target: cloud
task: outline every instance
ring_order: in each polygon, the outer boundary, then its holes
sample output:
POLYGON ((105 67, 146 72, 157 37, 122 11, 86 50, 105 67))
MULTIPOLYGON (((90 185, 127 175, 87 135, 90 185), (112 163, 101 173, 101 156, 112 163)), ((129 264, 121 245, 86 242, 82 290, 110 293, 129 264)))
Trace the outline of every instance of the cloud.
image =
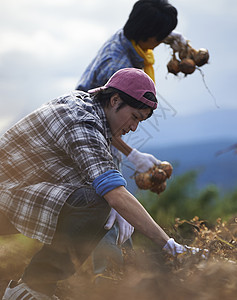
POLYGON ((4 117, 1 116, 0 123, 0 128, 4 129, 6 128, 7 130, 8 125, 13 122, 14 118, 14 116, 10 116, 4 117))
MULTIPOLYGON (((104 42, 118 29, 124 25, 133 5, 137 1, 131 0, 122 0, 118 1, 104 0, 97 1, 93 0, 1 0, 0 16, 1 20, 0 29, 0 103, 1 107, 0 116, 1 120, 0 129, 11 123, 13 118, 17 119, 43 103, 74 88, 84 70, 104 42)), ((190 39, 194 47, 206 47, 210 52, 210 64, 203 67, 205 78, 209 88, 217 98, 220 107, 237 109, 237 103, 235 99, 235 83, 237 64, 235 50, 237 46, 236 36, 237 18, 237 2, 233 0, 226 1, 222 0, 212 1, 194 0, 169 1, 176 6, 179 12, 179 23, 177 29, 190 39)), ((217 109, 202 80, 201 74, 197 72, 185 78, 176 78, 171 74, 167 75, 166 65, 170 57, 170 50, 162 45, 155 50, 156 62, 155 66, 158 91, 177 111, 179 116, 217 109)))

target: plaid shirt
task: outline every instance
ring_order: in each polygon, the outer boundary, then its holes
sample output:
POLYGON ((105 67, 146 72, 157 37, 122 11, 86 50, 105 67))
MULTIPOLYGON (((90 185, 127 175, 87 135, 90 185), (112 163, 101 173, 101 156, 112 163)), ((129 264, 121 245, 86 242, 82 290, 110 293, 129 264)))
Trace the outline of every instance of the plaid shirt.
POLYGON ((123 68, 128 68, 130 67, 142 69, 144 66, 144 59, 139 56, 133 46, 131 42, 125 37, 122 29, 117 32, 104 44, 95 57, 86 69, 77 85, 76 89, 84 91, 88 91, 88 90, 96 87, 103 86, 114 73, 119 70, 123 68))
POLYGON ((44 243, 51 243, 56 228, 58 216, 63 205, 71 193, 78 188, 85 185, 91 185, 95 178, 110 170, 116 169, 110 151, 111 133, 103 109, 99 103, 88 97, 87 93, 76 91, 69 95, 58 98, 44 105, 18 122, 1 137, 0 142, 0 208, 9 218, 18 230, 27 236, 38 239, 44 243))

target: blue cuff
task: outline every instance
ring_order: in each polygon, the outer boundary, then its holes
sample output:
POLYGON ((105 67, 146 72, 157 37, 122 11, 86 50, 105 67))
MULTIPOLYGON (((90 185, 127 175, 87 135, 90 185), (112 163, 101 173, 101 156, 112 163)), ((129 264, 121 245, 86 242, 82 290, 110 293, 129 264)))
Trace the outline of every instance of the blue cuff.
POLYGON ((97 194, 101 196, 103 196, 108 192, 114 189, 119 186, 125 186, 127 185, 126 181, 120 172, 116 170, 109 170, 96 178, 93 182, 92 185, 95 189, 97 194))

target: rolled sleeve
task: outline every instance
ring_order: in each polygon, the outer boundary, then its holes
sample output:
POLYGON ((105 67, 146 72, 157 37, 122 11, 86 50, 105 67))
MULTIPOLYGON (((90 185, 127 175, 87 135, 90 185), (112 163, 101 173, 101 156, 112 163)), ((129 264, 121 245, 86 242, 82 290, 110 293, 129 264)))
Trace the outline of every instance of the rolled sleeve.
POLYGON ((94 180, 92 185, 95 189, 97 194, 98 194, 101 196, 103 196, 108 192, 120 186, 126 186, 126 181, 120 172, 116 170, 110 170, 101 175, 94 180))

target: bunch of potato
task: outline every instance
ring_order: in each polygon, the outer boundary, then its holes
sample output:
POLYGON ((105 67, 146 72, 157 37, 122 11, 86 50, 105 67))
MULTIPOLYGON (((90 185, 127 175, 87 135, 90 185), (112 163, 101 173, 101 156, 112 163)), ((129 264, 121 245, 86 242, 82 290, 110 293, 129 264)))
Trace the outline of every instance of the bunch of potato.
POLYGON ((173 169, 172 165, 168 162, 164 161, 159 164, 160 165, 155 165, 146 172, 142 173, 136 173, 135 176, 135 181, 137 185, 140 189, 148 190, 148 189, 155 193, 159 194, 165 190, 167 185, 166 180, 171 176, 173 169))
POLYGON ((174 43, 175 36, 169 36, 165 39, 165 43, 170 45, 170 46, 173 50, 173 54, 171 59, 168 63, 167 66, 168 72, 173 74, 176 75, 180 72, 184 73, 185 75, 192 74, 196 69, 196 67, 200 67, 207 63, 208 63, 209 57, 209 53, 207 49, 201 48, 197 50, 195 49, 188 43, 184 45, 177 40, 175 45, 176 45, 175 49, 171 47, 174 43), (177 56, 175 55, 178 54, 177 56))
POLYGON ((182 53, 182 55, 179 54, 179 59, 177 59, 175 53, 173 53, 172 59, 168 62, 167 66, 168 72, 173 74, 176 75, 180 72, 184 73, 185 75, 192 74, 195 70, 197 65, 199 67, 207 63, 209 58, 209 54, 207 50, 203 48, 196 50, 190 46, 188 46, 188 50, 180 53, 182 53))

